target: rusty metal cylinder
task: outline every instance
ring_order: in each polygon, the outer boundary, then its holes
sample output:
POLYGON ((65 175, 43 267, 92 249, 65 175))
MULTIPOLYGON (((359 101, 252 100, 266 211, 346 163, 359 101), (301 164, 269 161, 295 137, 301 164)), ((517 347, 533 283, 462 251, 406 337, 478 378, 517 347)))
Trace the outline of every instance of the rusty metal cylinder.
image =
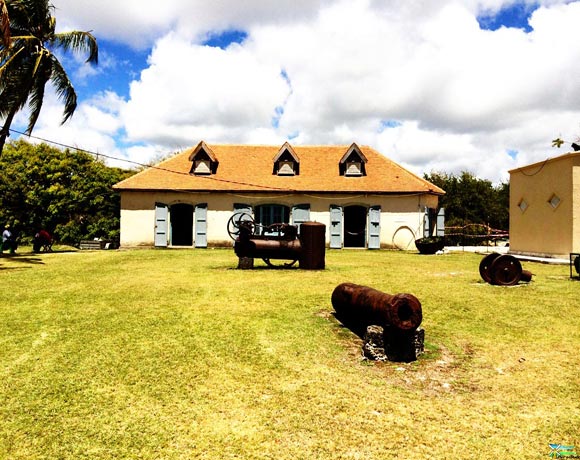
POLYGON ((512 286, 518 284, 520 281, 525 282, 531 282, 533 274, 527 270, 523 270, 520 261, 512 255, 506 254, 492 253, 485 256, 481 261, 479 267, 480 274, 483 280, 490 284, 504 286, 512 286))
POLYGON ((325 231, 326 227, 324 224, 316 222, 303 222, 300 227, 300 239, 302 248, 298 266, 302 269, 316 270, 325 268, 325 231))
POLYGON ((527 270, 522 270, 520 281, 525 282, 530 282, 532 279, 533 273, 527 270))
POLYGON ((301 252, 301 244, 298 239, 294 240, 255 239, 237 240, 234 245, 235 254, 239 257, 270 259, 281 259, 298 260, 301 252))
POLYGON ((342 283, 335 288, 331 297, 332 304, 338 315, 350 318, 369 325, 374 324, 385 327, 389 326, 400 331, 409 331, 414 330, 422 323, 422 309, 420 301, 411 294, 399 294, 391 295, 372 288, 351 283, 342 283))

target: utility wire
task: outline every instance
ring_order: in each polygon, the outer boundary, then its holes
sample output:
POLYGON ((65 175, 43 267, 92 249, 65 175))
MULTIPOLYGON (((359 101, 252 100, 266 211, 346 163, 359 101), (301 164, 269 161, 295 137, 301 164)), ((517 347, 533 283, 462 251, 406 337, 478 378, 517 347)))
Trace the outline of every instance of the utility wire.
MULTIPOLYGON (((191 174, 164 168, 160 166, 147 164, 96 152, 62 143, 37 136, 18 131, 12 128, 8 128, 11 132, 44 142, 92 155, 97 158, 102 157, 109 159, 133 164, 145 168, 149 168, 184 176, 191 177, 191 174)), ((246 182, 236 181, 218 178, 214 176, 195 176, 201 179, 217 181, 218 182, 254 187, 267 190, 276 190, 294 193, 304 193, 298 190, 271 186, 264 186, 246 182)), ((404 193, 393 194, 399 196, 418 196, 423 194, 420 192, 414 192, 404 193)), ((183 192, 189 192, 186 190, 169 189, 170 191, 183 192)), ((323 198, 307 194, 309 196, 324 199, 335 199, 333 198, 323 198)), ((373 195, 372 193, 367 195, 373 195)))
MULTIPOLYGON (((19 131, 12 128, 8 128, 11 132, 44 142, 48 143, 69 149, 75 150, 92 155, 97 157, 102 157, 114 160, 130 163, 138 166, 147 167, 152 167, 152 166, 134 161, 126 159, 115 157, 108 155, 100 153, 93 152, 85 149, 74 146, 69 145, 55 141, 25 133, 19 131)), ((157 169, 163 169, 162 167, 157 169)))
MULTIPOLYGON (((95 156, 96 158, 101 157, 113 160, 130 163, 141 167, 159 170, 183 176, 192 177, 189 173, 168 169, 155 165, 151 165, 142 163, 105 154, 93 152, 85 149, 73 146, 32 135, 10 128, 10 131, 34 139, 69 149, 75 150, 95 156)), ((223 179, 212 176, 197 176, 201 179, 210 180, 220 182, 253 187, 270 190, 277 190, 291 192, 297 192, 297 190, 270 186, 265 186, 244 182, 223 179)))

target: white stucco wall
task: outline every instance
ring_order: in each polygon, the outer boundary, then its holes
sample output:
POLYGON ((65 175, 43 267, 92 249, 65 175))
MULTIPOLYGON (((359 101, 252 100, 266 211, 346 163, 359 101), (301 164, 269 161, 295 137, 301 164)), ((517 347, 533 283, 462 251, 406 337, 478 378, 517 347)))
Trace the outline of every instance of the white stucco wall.
POLYGON ((123 191, 121 195, 121 247, 153 246, 155 229, 155 203, 162 203, 169 206, 179 203, 186 203, 194 206, 201 203, 207 203, 207 238, 209 246, 233 245, 227 231, 227 223, 232 214, 235 202, 255 206, 266 204, 276 204, 291 207, 297 204, 310 203, 310 220, 326 224, 326 241, 330 242, 330 205, 348 206, 355 205, 381 207, 381 216, 380 233, 381 247, 397 247, 401 249, 414 249, 414 239, 423 237, 423 216, 425 207, 437 208, 438 197, 431 195, 395 196, 379 195, 326 195, 282 194, 278 195, 248 194, 192 193, 165 192, 164 193, 123 191))

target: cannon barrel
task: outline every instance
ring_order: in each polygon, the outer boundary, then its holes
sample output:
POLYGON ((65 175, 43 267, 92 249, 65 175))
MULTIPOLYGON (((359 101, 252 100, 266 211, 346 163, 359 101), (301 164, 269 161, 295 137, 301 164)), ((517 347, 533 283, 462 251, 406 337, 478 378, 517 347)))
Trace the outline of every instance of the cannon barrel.
POLYGON ((337 314, 369 325, 373 324, 385 327, 389 326, 401 331, 413 331, 422 323, 422 309, 420 301, 411 294, 399 294, 391 295, 372 288, 351 283, 342 283, 335 288, 331 297, 331 302, 337 314))

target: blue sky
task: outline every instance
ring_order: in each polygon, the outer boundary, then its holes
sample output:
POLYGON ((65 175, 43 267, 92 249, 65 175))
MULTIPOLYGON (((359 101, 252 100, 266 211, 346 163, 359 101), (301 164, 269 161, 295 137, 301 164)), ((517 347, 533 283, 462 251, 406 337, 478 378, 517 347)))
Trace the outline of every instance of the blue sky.
POLYGON ((54 0, 59 30, 91 30, 100 42, 100 65, 93 69, 83 65, 81 57, 62 57, 79 95, 79 106, 72 120, 60 127, 62 105, 49 94, 33 135, 121 158, 144 163, 203 141, 211 143, 312 144, 367 144, 419 174, 440 171, 455 173, 467 171, 496 182, 507 179, 509 169, 566 152, 550 148, 552 138, 560 136, 573 142, 580 132, 580 48, 575 32, 580 21, 580 3, 561 0, 516 1, 510 0, 406 0, 387 2, 372 0, 279 0, 275 5, 261 0, 207 2, 200 0, 165 0, 162 9, 148 8, 146 2, 90 2, 86 0, 54 0))
POLYGON ((481 28, 487 30, 495 31, 503 27, 521 29, 528 33, 532 31, 529 21, 532 13, 538 8, 538 4, 528 4, 520 2, 506 5, 498 11, 480 15, 477 19, 481 28))
POLYGON ((113 91, 124 97, 129 97, 129 86, 132 81, 139 77, 141 70, 147 67, 147 58, 149 54, 149 50, 136 50, 125 44, 120 43, 103 38, 98 40, 101 63, 99 69, 105 66, 105 69, 94 78, 87 80, 80 78, 75 84, 75 88, 80 98, 85 99, 90 98, 93 94, 106 91, 113 91))

